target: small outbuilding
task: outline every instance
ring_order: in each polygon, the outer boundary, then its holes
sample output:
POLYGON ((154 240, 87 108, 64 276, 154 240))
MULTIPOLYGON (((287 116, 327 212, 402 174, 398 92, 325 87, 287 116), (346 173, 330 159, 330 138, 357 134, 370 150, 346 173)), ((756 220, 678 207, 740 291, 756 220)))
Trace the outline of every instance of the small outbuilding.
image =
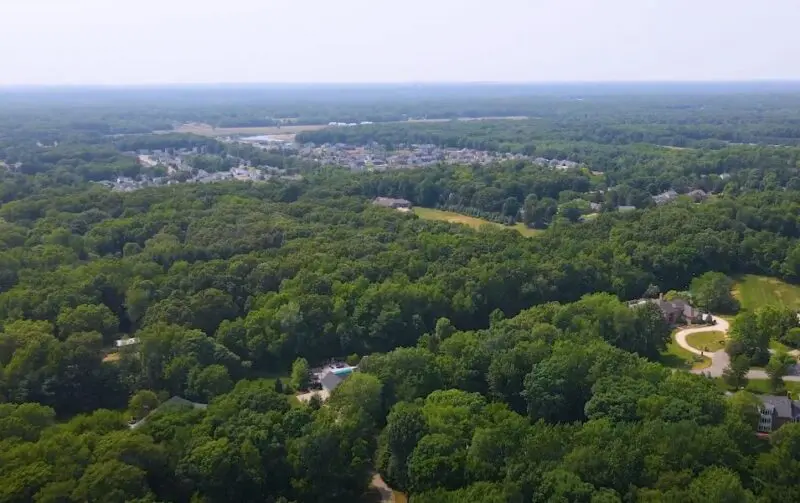
POLYGON ((405 199, 400 199, 384 197, 377 197, 372 203, 376 205, 393 209, 409 209, 412 207, 412 203, 405 199))
POLYGON ((140 341, 140 339, 136 337, 132 337, 130 338, 125 338, 116 340, 115 343, 116 347, 119 348, 126 347, 138 344, 140 341))

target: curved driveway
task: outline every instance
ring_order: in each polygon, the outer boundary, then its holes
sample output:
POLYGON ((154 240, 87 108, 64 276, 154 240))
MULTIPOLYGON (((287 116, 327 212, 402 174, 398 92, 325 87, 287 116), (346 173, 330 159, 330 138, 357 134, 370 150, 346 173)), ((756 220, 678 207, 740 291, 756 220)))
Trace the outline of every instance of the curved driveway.
MULTIPOLYGON (((716 324, 712 325, 693 328, 682 329, 675 334, 675 340, 679 346, 686 350, 698 355, 709 357, 712 362, 710 368, 692 370, 693 373, 707 375, 713 377, 721 377, 724 370, 730 363, 730 358, 724 349, 713 352, 704 352, 688 344, 687 340, 687 336, 697 333, 715 331, 721 331, 727 335, 729 328, 729 322, 715 316, 713 318, 716 324)), ((761 370, 750 370, 747 375, 747 379, 767 379, 768 377, 765 371, 761 370)), ((783 380, 790 381, 800 381, 800 369, 796 366, 790 370, 790 375, 785 376, 783 380)))

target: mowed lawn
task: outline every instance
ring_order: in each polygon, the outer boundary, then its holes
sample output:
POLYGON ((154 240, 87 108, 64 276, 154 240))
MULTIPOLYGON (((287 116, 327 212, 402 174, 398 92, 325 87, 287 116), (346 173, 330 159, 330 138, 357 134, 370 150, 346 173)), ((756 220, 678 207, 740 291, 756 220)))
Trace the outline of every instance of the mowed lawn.
POLYGON ((661 353, 661 363, 665 366, 687 371, 708 368, 711 364, 711 359, 704 356, 702 357, 680 347, 675 341, 675 333, 674 331, 665 351, 661 353))
POLYGON ((542 231, 529 228, 522 223, 518 223, 512 226, 508 226, 494 222, 453 212, 421 207, 414 207, 413 212, 422 219, 445 221, 445 222, 462 224, 477 229, 484 225, 489 225, 505 229, 514 229, 522 235, 528 237, 534 236, 542 231))
POLYGON ((714 352, 724 348, 725 344, 725 334, 721 331, 713 331, 709 332, 702 332, 688 335, 686 340, 689 345, 699 350, 703 351, 714 352))
POLYGON ((765 305, 785 306, 800 311, 800 286, 792 285, 775 278, 755 275, 744 275, 737 278, 734 287, 733 294, 741 304, 742 309, 752 310, 765 305))

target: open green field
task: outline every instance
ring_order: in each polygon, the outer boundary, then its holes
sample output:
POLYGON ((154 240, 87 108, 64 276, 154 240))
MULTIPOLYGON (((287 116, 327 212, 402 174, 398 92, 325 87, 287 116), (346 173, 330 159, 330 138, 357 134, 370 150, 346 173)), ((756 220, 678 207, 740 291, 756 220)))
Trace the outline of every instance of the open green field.
POLYGON ((177 126, 173 132, 195 134, 205 136, 218 137, 236 135, 291 135, 306 131, 313 131, 329 127, 326 125, 284 125, 280 127, 274 126, 252 127, 227 127, 215 128, 209 124, 199 123, 189 123, 177 126))
POLYGON ((743 309, 751 310, 762 306, 769 305, 785 306, 794 309, 800 309, 800 286, 792 285, 775 278, 755 275, 744 275, 737 278, 734 287, 733 294, 741 304, 743 309))
POLYGON ((711 365, 711 359, 707 357, 696 355, 684 349, 677 344, 674 339, 674 331, 672 335, 672 340, 668 343, 667 348, 661 355, 661 363, 665 366, 687 371, 692 370, 705 369, 711 365))
MULTIPOLYGON (((232 127, 222 127, 216 128, 209 124, 193 122, 179 125, 172 131, 158 131, 161 132, 170 132, 187 133, 213 137, 220 137, 238 135, 293 135, 301 132, 310 131, 315 131, 329 127, 329 124, 311 124, 307 125, 289 124, 284 124, 280 126, 232 127)), ((457 121, 506 120, 525 120, 529 117, 521 116, 512 116, 508 117, 492 117, 458 118, 457 121)), ((407 121, 397 121, 400 122, 420 123, 431 122, 449 122, 453 119, 412 119, 407 121)))
POLYGON ((713 331, 709 332, 703 332, 687 335, 687 343, 693 347, 702 351, 714 352, 724 348, 725 344, 725 334, 721 331, 713 331))
POLYGON ((513 229, 517 231, 522 235, 527 237, 531 237, 542 231, 529 228, 522 223, 518 223, 512 226, 508 226, 494 222, 453 212, 421 207, 414 207, 413 212, 421 218, 429 220, 436 220, 466 225, 471 227, 477 229, 484 225, 489 225, 505 229, 513 229))
MULTIPOLYGON (((756 394, 775 394, 770 388, 769 380, 765 379, 750 379, 745 387, 746 391, 756 394)), ((797 400, 800 396, 800 382, 792 381, 784 381, 784 389, 791 394, 792 399, 797 400)), ((728 386, 721 377, 713 378, 717 386, 723 391, 736 391, 728 387, 728 386)))

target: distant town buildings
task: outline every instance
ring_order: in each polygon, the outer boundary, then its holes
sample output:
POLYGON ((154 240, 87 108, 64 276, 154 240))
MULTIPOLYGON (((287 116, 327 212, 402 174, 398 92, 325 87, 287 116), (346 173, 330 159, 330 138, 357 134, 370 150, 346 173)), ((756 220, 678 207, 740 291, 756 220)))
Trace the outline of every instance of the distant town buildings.
POLYGON ((104 180, 97 183, 119 192, 128 192, 148 187, 171 185, 181 183, 209 183, 233 180, 257 182, 269 181, 273 178, 295 180, 302 179, 301 175, 293 175, 287 174, 286 170, 269 166, 251 166, 242 159, 232 158, 239 164, 225 171, 209 172, 203 169, 196 169, 191 165, 192 157, 202 153, 197 147, 193 149, 163 150, 141 150, 134 152, 125 152, 129 155, 135 156, 145 172, 136 177, 119 177, 114 180, 104 180), (155 175, 157 168, 161 168, 163 176, 155 175))
POLYGON ((258 147, 267 150, 279 150, 285 153, 289 151, 303 159, 312 161, 322 165, 346 167, 353 171, 379 171, 426 167, 442 164, 488 164, 501 161, 526 160, 547 168, 563 170, 579 167, 574 161, 536 158, 517 153, 490 152, 464 148, 463 149, 442 147, 426 144, 402 145, 394 149, 389 149, 375 143, 369 145, 359 146, 340 143, 317 145, 312 143, 301 145, 266 141, 258 143, 258 147))

